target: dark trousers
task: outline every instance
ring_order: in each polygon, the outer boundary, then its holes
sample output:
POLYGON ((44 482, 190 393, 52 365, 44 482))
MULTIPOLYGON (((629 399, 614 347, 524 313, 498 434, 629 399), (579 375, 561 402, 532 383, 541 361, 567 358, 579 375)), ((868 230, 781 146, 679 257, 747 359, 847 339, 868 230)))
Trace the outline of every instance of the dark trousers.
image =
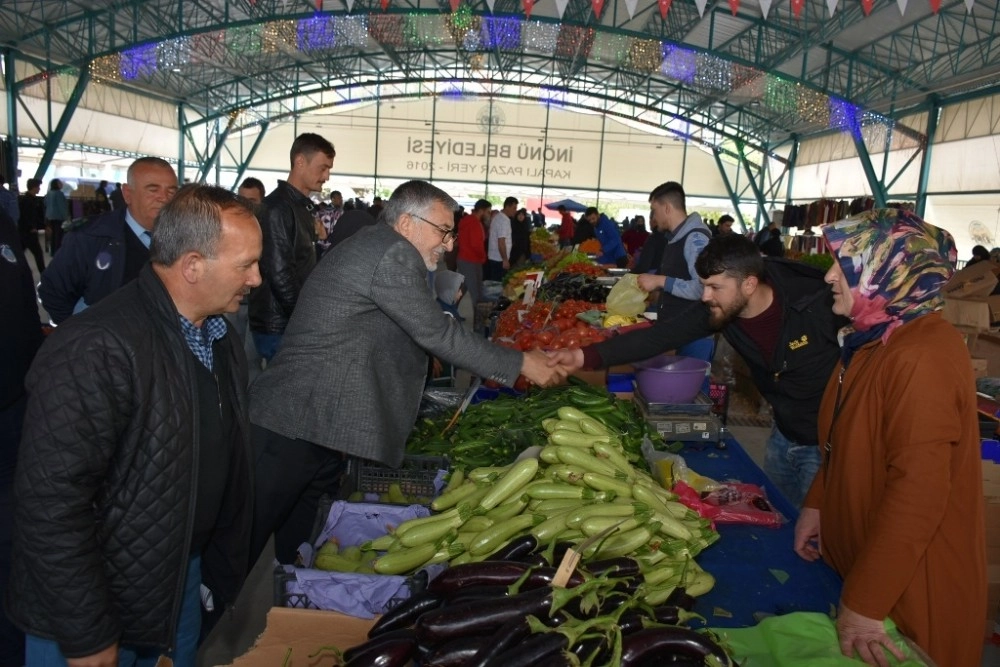
POLYGON ((63 228, 62 227, 63 221, 57 220, 47 220, 46 225, 51 232, 50 242, 51 246, 51 254, 53 257, 60 247, 64 234, 63 228))
POLYGON ((2 605, 6 591, 11 562, 11 547, 13 523, 13 486, 14 474, 26 405, 26 397, 22 396, 17 402, 0 411, 0 665, 23 665, 25 653, 25 637, 8 619, 2 605))
POLYGON ((306 441, 288 438, 256 425, 251 425, 251 435, 255 458, 255 515, 251 540, 250 567, 257 560, 271 534, 275 534, 275 556, 280 563, 291 564, 295 562, 299 545, 309 540, 321 496, 325 494, 335 495, 339 489, 340 479, 345 469, 345 458, 341 453, 306 441))
POLYGON ((37 231, 33 231, 29 233, 21 235, 21 242, 25 251, 29 252, 33 255, 39 274, 45 269, 44 255, 39 240, 37 231))
POLYGON ((487 260, 486 264, 484 268, 483 276, 485 280, 496 281, 501 281, 506 272, 501 261, 493 260, 487 260))

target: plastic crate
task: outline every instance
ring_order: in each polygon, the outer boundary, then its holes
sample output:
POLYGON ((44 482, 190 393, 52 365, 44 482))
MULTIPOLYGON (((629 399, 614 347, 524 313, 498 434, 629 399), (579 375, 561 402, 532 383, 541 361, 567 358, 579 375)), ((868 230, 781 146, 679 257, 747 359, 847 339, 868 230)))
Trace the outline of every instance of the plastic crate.
POLYGON ((709 397, 712 402, 712 413, 719 417, 724 427, 727 422, 730 394, 730 385, 722 383, 710 382, 709 387, 709 397))
POLYGON ((406 455, 399 469, 388 467, 363 459, 351 458, 348 463, 348 469, 341 486, 340 498, 346 498, 356 492, 378 494, 387 493, 391 484, 397 483, 404 494, 410 497, 424 497, 432 499, 438 495, 444 471, 448 469, 448 458, 437 456, 406 455))
POLYGON ((315 605, 311 603, 308 597, 305 593, 288 591, 289 585, 296 581, 296 576, 293 572, 289 572, 284 569, 284 566, 279 565, 275 567, 274 573, 273 606, 278 607, 282 607, 304 609, 319 609, 315 605))

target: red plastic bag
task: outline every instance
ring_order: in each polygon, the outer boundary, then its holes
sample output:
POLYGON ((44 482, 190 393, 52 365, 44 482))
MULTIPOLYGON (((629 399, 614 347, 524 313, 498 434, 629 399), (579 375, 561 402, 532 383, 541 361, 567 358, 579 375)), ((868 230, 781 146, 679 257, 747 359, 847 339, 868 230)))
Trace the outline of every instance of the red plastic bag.
POLYGON ((736 523, 774 527, 782 525, 786 520, 768 501, 764 490, 757 485, 738 483, 726 483, 719 488, 700 494, 683 482, 677 482, 671 490, 678 495, 678 500, 686 506, 696 511, 703 517, 718 523, 736 523))

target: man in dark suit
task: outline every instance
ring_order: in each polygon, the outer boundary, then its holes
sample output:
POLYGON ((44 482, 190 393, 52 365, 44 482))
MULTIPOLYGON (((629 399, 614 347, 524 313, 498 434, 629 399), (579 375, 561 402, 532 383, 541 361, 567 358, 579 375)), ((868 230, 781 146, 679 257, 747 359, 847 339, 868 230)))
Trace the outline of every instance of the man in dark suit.
POLYGON ((276 555, 280 562, 292 563, 298 546, 308 537, 320 495, 335 489, 347 454, 398 467, 404 457, 404 444, 416 418, 428 366, 428 353, 450 364, 510 387, 521 373, 538 385, 550 384, 566 375, 561 368, 551 374, 543 352, 523 353, 497 346, 474 334, 443 313, 429 287, 427 275, 455 241, 454 215, 457 203, 443 191, 421 180, 401 184, 387 202, 377 224, 364 228, 330 251, 307 280, 285 333, 281 350, 251 388, 251 423, 256 456, 255 527, 250 556, 255 560, 272 532, 276 530, 276 555))
POLYGON ((100 215, 67 235, 41 278, 39 296, 53 323, 60 324, 72 315, 93 305, 136 277, 149 258, 149 248, 154 221, 161 208, 172 199, 177 190, 177 176, 169 163, 157 157, 138 158, 129 168, 123 194, 127 206, 100 215))

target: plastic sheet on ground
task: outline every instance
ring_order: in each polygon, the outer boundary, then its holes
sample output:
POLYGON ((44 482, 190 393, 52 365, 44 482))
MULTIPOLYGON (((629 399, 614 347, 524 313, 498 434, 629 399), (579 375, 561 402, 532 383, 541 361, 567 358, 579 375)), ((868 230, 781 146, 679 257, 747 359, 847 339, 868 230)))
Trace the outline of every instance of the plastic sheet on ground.
MULTIPOLYGON (((856 665, 860 664, 858 660, 841 655, 834 621, 827 614, 800 612, 764 619, 757 626, 746 628, 718 628, 713 630, 727 643, 737 661, 744 667, 834 667, 856 665)), ((888 634, 908 658, 901 662, 887 652, 885 654, 889 664, 895 667, 935 667, 926 656, 919 657, 920 649, 900 634, 892 621, 887 619, 885 623, 888 634)))

